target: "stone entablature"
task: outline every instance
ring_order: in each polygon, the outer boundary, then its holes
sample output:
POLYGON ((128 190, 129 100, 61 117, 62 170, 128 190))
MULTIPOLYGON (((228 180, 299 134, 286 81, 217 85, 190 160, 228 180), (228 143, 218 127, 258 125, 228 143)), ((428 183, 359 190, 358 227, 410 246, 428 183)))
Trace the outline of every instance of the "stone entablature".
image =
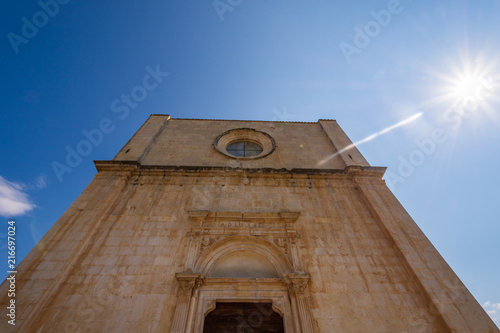
POLYGON ((220 184, 264 186, 311 187, 355 186, 354 177, 367 181, 385 184, 382 178, 385 172, 386 167, 358 166, 349 166, 342 169, 304 169, 296 168, 292 169, 248 168, 208 167, 186 166, 178 167, 168 166, 146 165, 133 161, 111 161, 95 161, 96 168, 99 172, 95 177, 107 177, 108 172, 119 174, 125 177, 134 177, 137 184, 149 184, 154 183, 188 185, 214 185, 214 179, 218 180, 220 184), (216 179, 223 177, 223 181, 216 179))

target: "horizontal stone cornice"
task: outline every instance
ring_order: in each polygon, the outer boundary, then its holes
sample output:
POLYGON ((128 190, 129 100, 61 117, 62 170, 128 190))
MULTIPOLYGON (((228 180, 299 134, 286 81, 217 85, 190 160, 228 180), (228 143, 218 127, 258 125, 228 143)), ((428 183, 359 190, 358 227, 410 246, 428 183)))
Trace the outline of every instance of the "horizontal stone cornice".
POLYGON ((294 168, 290 169, 260 168, 237 168, 213 166, 179 166, 157 165, 143 165, 136 161, 120 161, 112 160, 104 161, 100 160, 94 162, 98 172, 127 172, 133 175, 164 176, 168 174, 174 174, 186 176, 192 175, 201 176, 213 176, 223 173, 225 177, 234 176, 239 176, 242 174, 277 177, 277 175, 297 177, 298 179, 303 178, 333 176, 350 177, 364 177, 376 179, 381 179, 385 173, 386 167, 358 166, 349 166, 344 169, 316 169, 294 168))

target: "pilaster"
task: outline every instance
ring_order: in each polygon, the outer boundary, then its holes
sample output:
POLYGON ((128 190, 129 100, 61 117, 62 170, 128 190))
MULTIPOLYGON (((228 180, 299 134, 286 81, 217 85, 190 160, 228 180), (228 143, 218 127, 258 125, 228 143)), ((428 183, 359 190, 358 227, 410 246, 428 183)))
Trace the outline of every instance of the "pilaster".
POLYGON ((198 290, 202 283, 204 278, 201 274, 189 273, 177 273, 176 278, 179 284, 177 303, 174 315, 174 320, 172 324, 171 333, 181 333, 190 332, 192 325, 192 315, 190 315, 195 309, 198 297, 198 290))
POLYGON ((295 313, 294 318, 297 332, 309 333, 315 332, 315 330, 311 312, 311 303, 308 285, 311 277, 307 274, 290 274, 284 277, 284 281, 288 288, 292 305, 292 309, 295 313))

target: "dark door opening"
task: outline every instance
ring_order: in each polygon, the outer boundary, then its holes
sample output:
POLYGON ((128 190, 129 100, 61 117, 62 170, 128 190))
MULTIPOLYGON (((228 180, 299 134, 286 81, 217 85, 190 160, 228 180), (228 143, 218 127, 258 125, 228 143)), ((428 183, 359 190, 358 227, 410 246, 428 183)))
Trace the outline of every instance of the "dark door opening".
POLYGON ((283 318, 277 313, 273 311, 271 303, 216 303, 216 308, 206 316, 203 333, 284 333, 283 318))

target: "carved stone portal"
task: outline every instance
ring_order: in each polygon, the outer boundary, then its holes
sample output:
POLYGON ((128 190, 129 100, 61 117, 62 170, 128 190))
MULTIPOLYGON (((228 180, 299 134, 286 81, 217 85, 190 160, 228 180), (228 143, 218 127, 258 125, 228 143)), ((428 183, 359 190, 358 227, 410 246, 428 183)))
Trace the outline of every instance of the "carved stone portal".
POLYGON ((271 303, 272 309, 283 318, 284 333, 302 333, 315 331, 311 314, 308 284, 310 277, 302 269, 299 247, 300 238, 294 224, 300 214, 296 212, 258 213, 190 211, 191 230, 188 234, 190 238, 185 265, 185 273, 176 275, 180 285, 178 300, 172 332, 181 333, 203 333, 204 318, 215 308, 217 303, 271 303), (246 271, 239 266, 239 261, 254 263, 260 261, 255 270, 250 269, 246 271))

